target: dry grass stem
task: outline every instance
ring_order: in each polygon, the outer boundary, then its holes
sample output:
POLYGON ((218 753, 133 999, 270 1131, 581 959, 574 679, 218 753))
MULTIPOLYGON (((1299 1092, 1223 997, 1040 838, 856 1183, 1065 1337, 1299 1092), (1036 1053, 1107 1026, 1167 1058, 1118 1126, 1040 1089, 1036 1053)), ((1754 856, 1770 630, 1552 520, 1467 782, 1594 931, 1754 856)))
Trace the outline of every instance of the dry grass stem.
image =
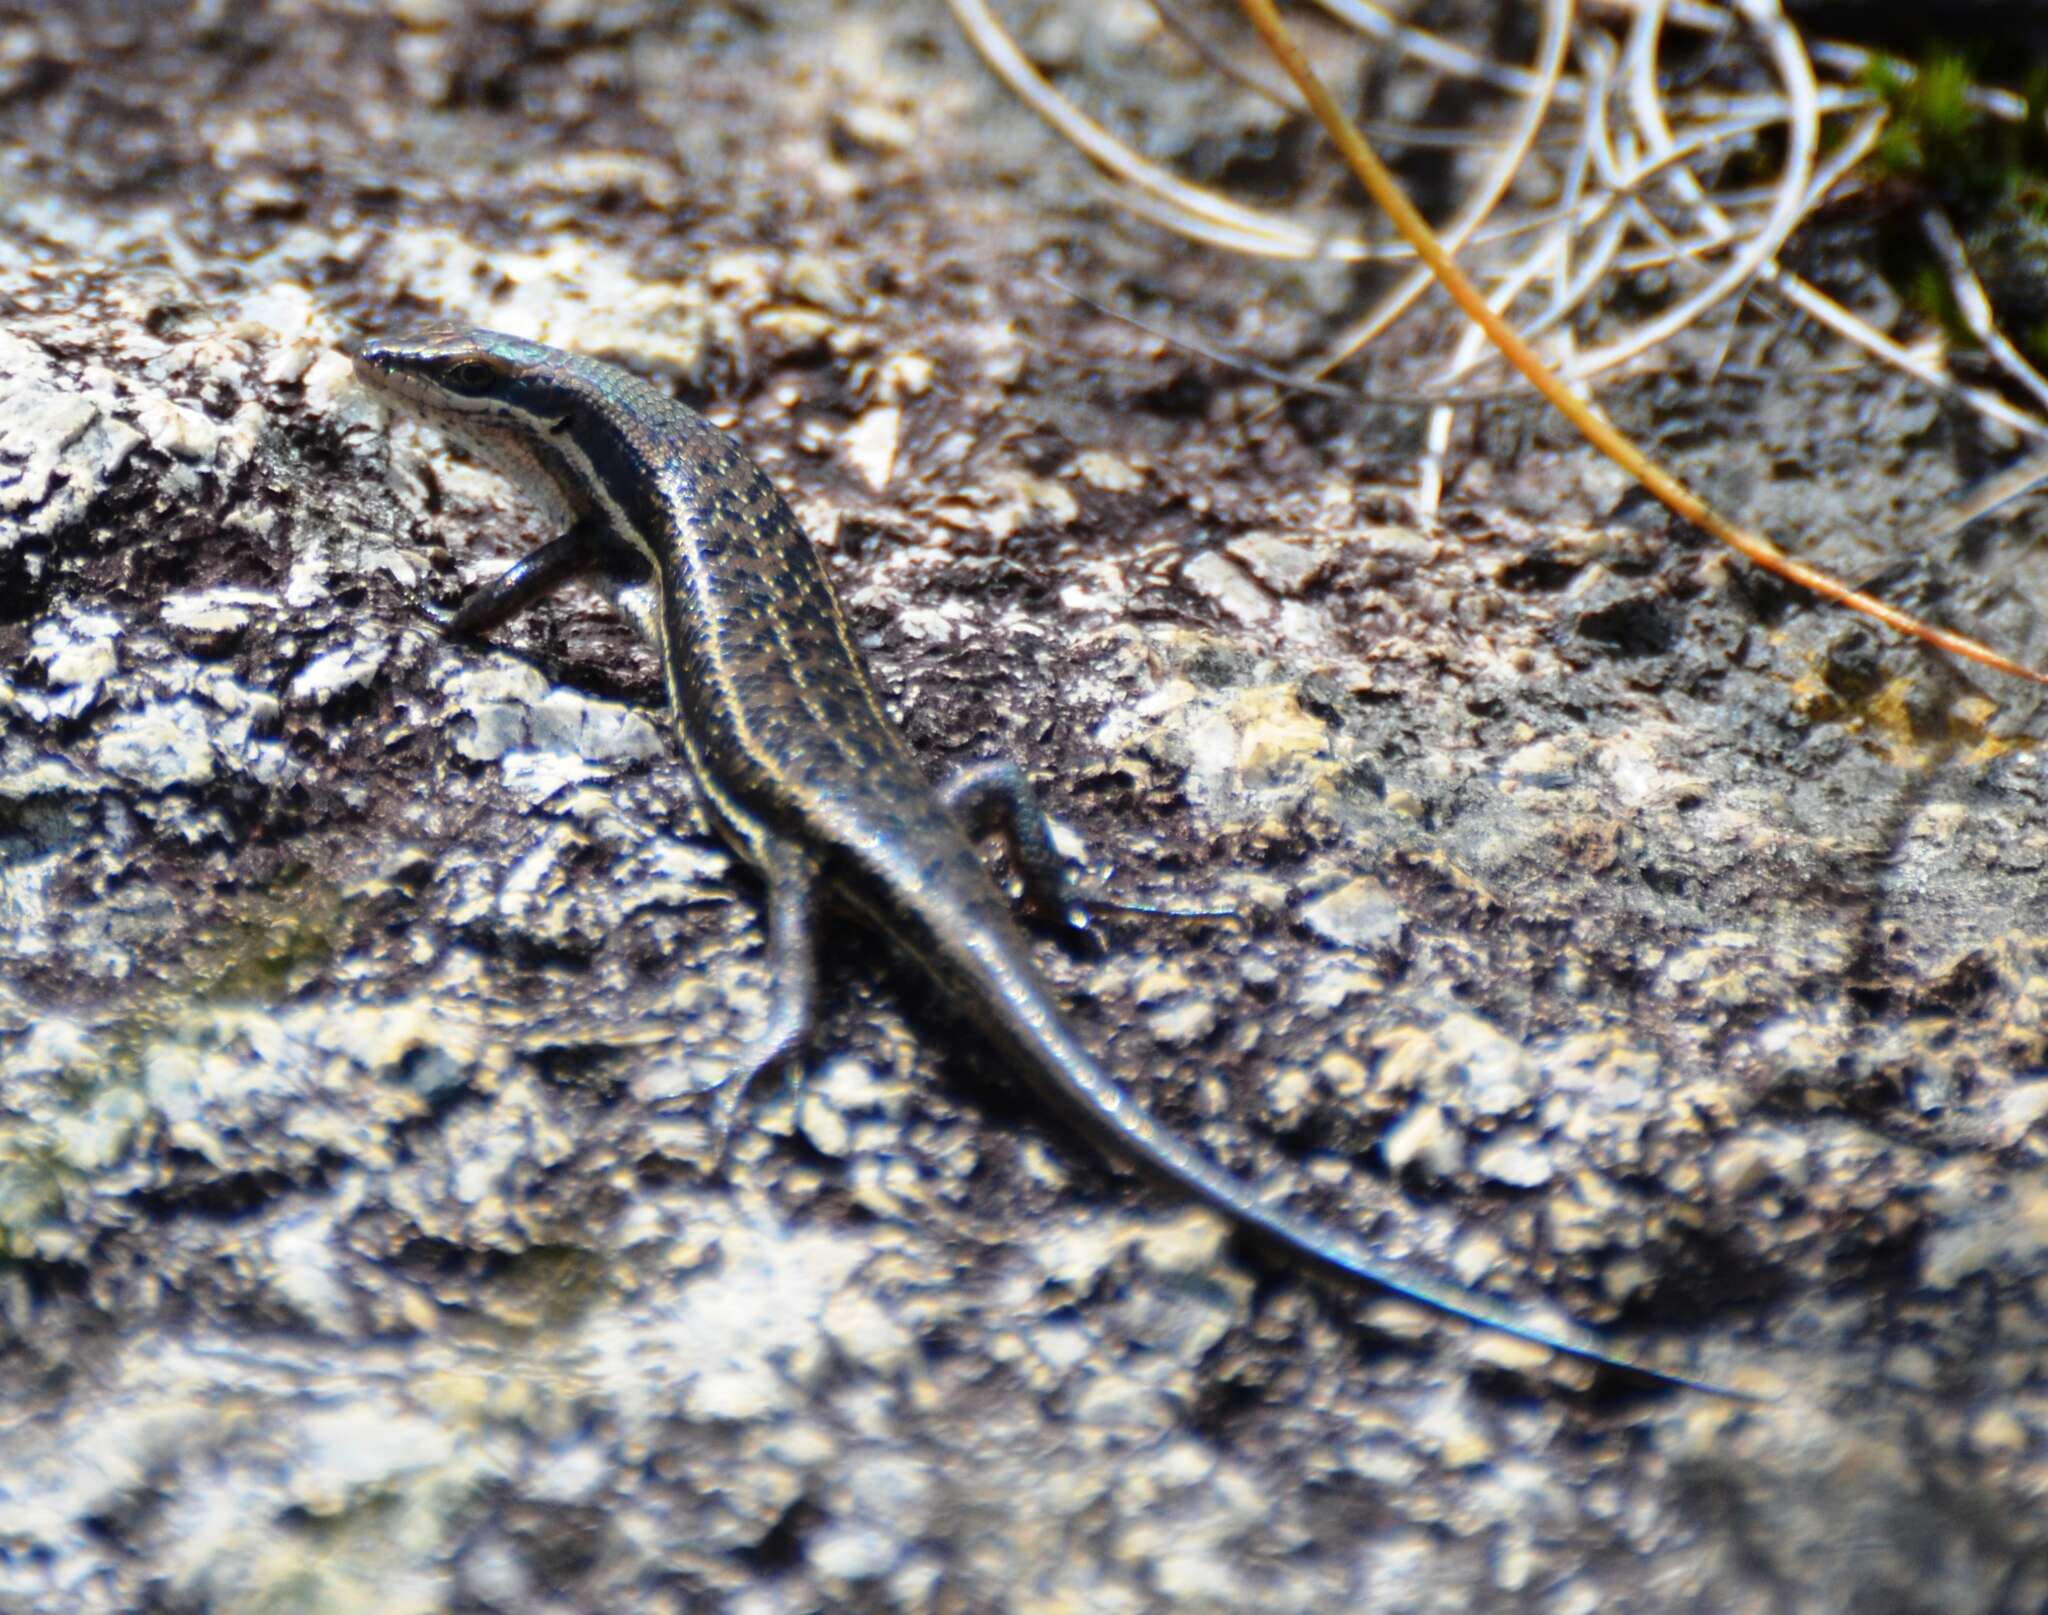
MULTIPOLYGON (((1809 48, 1774 0, 1544 0, 1527 22, 1533 38, 1526 61, 1505 61, 1366 0, 1318 0, 1307 14, 1326 73, 1369 83, 1398 107, 1465 106, 1465 127, 1395 121, 1386 131, 1403 147, 1449 152, 1459 191, 1436 228, 1392 196, 1398 189, 1267 0, 1240 0, 1240 7, 1288 74, 1285 86, 1204 0, 1152 0, 1160 36, 1257 106, 1307 105, 1401 235, 1384 241, 1326 195, 1312 208, 1251 207, 1142 153, 1035 68, 987 0, 947 0, 965 33, 1006 86, 1095 164, 1120 206, 1217 250, 1268 258, 1387 264, 1395 273, 1366 311, 1319 356, 1285 369, 1232 361, 1279 384, 1324 390, 1326 379, 1406 320, 1432 321, 1431 335, 1400 345, 1426 367, 1386 397, 1445 396, 1498 353, 1666 504, 1766 569, 1923 640, 2019 677, 2048 680, 1975 642, 1933 627, 1818 572, 1716 514, 1627 443, 1594 411, 1591 382, 1656 366, 1658 349, 1681 333, 1711 327, 1725 356, 1747 303, 1759 288, 1865 353, 2026 440, 2048 440, 2048 384, 2004 338, 1953 231, 1938 217, 1926 227, 1970 332, 2038 411, 1955 377, 1937 354, 1912 349, 1783 268, 1784 245, 1810 215, 1854 183, 1885 128, 1889 111, 1861 81, 1869 59, 1842 46, 1809 48), (1448 290, 1459 322, 1432 291, 1448 290)), ((1439 402, 1428 421, 1417 503, 1433 511, 1457 424, 1451 402, 1439 402)), ((2024 104, 2001 91, 1972 91, 1973 105, 1993 117, 2022 115, 2024 104)))

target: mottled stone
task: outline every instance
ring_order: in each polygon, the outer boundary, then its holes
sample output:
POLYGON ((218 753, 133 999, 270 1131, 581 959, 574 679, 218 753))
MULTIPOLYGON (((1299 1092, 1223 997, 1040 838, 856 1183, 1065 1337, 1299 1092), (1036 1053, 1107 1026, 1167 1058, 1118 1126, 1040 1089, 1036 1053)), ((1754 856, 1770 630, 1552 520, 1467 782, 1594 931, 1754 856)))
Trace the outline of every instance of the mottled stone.
POLYGON ((215 758, 206 720, 197 704, 184 700, 153 704, 116 719, 103 730, 93 756, 100 767, 143 789, 153 791, 200 784, 214 777, 215 758))
POLYGON ((1538 1142, 1525 1133, 1513 1133, 1491 1140, 1478 1149, 1474 1157, 1474 1167, 1482 1175, 1517 1189, 1535 1189, 1547 1183, 1555 1176, 1555 1167, 1538 1142))
POLYGON ((1399 903, 1381 882, 1367 877, 1350 881, 1317 899, 1303 910, 1302 921, 1318 935, 1342 946, 1364 949, 1398 943, 1403 925, 1399 903))
POLYGON ((1332 558, 1329 552, 1312 542, 1283 535, 1257 532, 1244 535, 1226 546, 1226 553, 1246 568, 1269 591, 1283 597, 1300 596, 1329 569, 1332 558))
MULTIPOLYGON (((1662 1611, 2034 1610, 2044 1586, 2040 1071, 2048 1061, 2048 773, 2025 706, 1817 605, 1758 595, 1728 561, 1614 512, 1619 488, 1539 432, 1512 458, 1493 418, 1465 432, 1439 517, 1414 515, 1415 421, 1296 404, 1100 317, 1016 266, 1093 263, 1172 319, 1274 355, 1310 353, 1354 284, 1325 263, 1273 262, 1217 322, 1215 263, 1108 236, 1062 202, 1060 158, 919 8, 402 1, 222 24, 222 7, 15 8, 0 45, 0 597, 0 1608, 96 1615, 143 1609, 445 1611, 1429 1610, 1662 1611), (429 314, 484 321, 613 358, 715 412, 797 502, 922 766, 1017 753, 1110 891, 1231 917, 1100 916, 1097 947, 1032 946, 1122 1090, 1274 1200, 1314 1213, 1400 1268, 1596 1326, 1619 1348, 1771 1392, 1754 1407, 1645 1388, 1308 1271, 1093 1151, 851 915, 828 913, 805 1097, 768 1080, 723 1141, 709 1092, 768 1014, 758 883, 710 832, 627 581, 595 576, 479 637, 443 637, 416 616, 556 533, 562 518, 388 413, 336 344, 429 314), (1336 938, 1303 918, 1355 882, 1377 887, 1336 938)), ((1762 333, 1742 320, 1662 350, 1670 395, 1603 397, 1804 557, 1882 579, 1900 531, 1968 474, 1953 418, 1779 329, 1765 385, 1690 386, 1762 333)), ((1271 145, 1284 114, 1192 69, 1143 5, 1009 19, 1061 89, 1186 173, 1271 145)), ((1915 553, 1946 619, 2021 646, 2042 557, 1989 527, 1915 553)), ((1746 45, 1715 58, 1730 94, 1770 89, 1746 45)), ((1882 323, 1885 294, 1849 254, 1831 268, 1882 323)))
POLYGON ((1275 608, 1271 597, 1229 558, 1220 552, 1204 551, 1183 562, 1180 571, 1181 578, 1189 587, 1212 601, 1231 617, 1247 626, 1259 625, 1273 616, 1275 608))
POLYGON ((12 550, 24 540, 60 534, 82 520, 145 440, 143 433, 121 416, 121 403, 99 377, 86 378, 31 343, 0 332, 0 517, 0 555, 12 550))
POLYGON ((1399 1173, 1415 1167, 1428 1176, 1446 1179, 1461 1170, 1464 1159, 1464 1141, 1440 1105, 1430 1101, 1419 1104, 1383 1136, 1379 1147, 1390 1168, 1399 1173))

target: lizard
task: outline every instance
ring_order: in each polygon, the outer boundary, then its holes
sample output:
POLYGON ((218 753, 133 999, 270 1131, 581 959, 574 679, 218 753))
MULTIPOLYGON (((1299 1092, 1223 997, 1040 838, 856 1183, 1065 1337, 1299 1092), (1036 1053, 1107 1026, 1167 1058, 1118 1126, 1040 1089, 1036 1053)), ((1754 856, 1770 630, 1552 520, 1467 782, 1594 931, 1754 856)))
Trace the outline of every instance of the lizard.
POLYGON ((444 324, 355 345, 349 356, 363 383, 510 477, 564 521, 563 531, 437 618, 453 633, 486 630, 586 570, 640 568, 653 584, 652 633, 681 750, 719 832, 764 881, 770 993, 766 1027, 737 1058, 717 1100, 725 1125, 756 1074, 800 1059, 811 1038, 817 994, 815 935, 823 896, 833 895, 896 943, 1043 1098, 1108 1154, 1129 1157, 1257 1236, 1310 1262, 1504 1334, 1676 1386, 1744 1400, 1748 1394, 1625 1353, 1582 1324, 1553 1320, 1383 1259, 1357 1238, 1287 1210, 1171 1131, 1114 1081, 1070 1027, 969 835, 991 827, 1003 835, 1032 906, 1080 924, 1048 824, 1027 776, 1008 760, 966 766, 936 790, 885 709, 816 550, 775 485, 727 434, 653 384, 600 360, 483 329, 444 324))

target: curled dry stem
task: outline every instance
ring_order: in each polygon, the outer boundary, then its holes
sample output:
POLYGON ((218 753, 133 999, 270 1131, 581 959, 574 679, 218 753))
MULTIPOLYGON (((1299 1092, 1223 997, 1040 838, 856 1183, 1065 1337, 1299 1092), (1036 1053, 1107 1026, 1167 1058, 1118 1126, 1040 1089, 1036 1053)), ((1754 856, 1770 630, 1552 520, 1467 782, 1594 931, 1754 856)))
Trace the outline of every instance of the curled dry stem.
MULTIPOLYGON (((1238 0, 1242 10, 1298 89, 1353 174, 1414 248, 1464 314, 1479 326, 1508 360, 1589 441, 1681 519, 1699 527, 1761 569, 1953 655, 2033 683, 2048 685, 2048 674, 2026 666, 1972 638, 1937 627, 1786 554, 1774 542, 1724 517, 1592 410, 1537 355, 1461 269, 1321 81, 1277 13, 1273 0, 1238 0)), ((1811 161, 1811 146, 1800 154, 1798 185, 1786 187, 1786 193, 1803 200, 1811 161)), ((1797 72, 1786 60, 1784 35, 1766 30, 1782 71, 1797 72)), ((1812 114, 1811 101, 1794 121, 1795 141, 1812 114)), ((1749 253, 1751 275, 1775 259, 1768 251, 1759 259, 1749 253)), ((1784 226, 1782 199, 1763 235, 1784 226)), ((1761 6, 1751 6, 1752 20, 1769 18, 1761 6)))

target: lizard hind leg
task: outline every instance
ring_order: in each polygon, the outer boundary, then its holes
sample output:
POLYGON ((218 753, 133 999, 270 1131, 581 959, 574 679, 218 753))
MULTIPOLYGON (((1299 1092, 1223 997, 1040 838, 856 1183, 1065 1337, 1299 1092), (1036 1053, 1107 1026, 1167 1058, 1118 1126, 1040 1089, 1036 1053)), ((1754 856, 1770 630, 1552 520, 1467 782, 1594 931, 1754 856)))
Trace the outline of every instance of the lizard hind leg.
POLYGON ((998 832, 1023 883, 1030 908, 1076 936, 1095 937, 1089 926, 1090 913, 1108 912, 1200 920, 1232 917, 1236 910, 1216 907, 1170 907, 1116 898, 1101 891, 1077 886, 1069 877, 1065 861, 1053 844, 1049 824, 1029 779, 1013 761, 1002 759, 962 766, 939 789, 940 800, 975 833, 998 832))
POLYGON ((939 789, 940 800, 975 833, 998 832, 1021 881, 1030 907, 1073 933, 1087 933, 1087 907, 1072 887, 1064 860, 1053 844, 1050 825, 1029 779, 1014 761, 998 759, 962 766, 939 789))
POLYGON ((771 1069, 783 1069, 796 1079, 815 1026, 817 987, 815 928, 820 872, 816 858, 794 841, 770 840, 760 844, 755 851, 767 890, 767 963, 770 976, 770 1000, 766 1026, 744 1048, 714 1090, 717 1095, 713 1124, 721 1159, 728 1150, 743 1100, 755 1079, 771 1069))

